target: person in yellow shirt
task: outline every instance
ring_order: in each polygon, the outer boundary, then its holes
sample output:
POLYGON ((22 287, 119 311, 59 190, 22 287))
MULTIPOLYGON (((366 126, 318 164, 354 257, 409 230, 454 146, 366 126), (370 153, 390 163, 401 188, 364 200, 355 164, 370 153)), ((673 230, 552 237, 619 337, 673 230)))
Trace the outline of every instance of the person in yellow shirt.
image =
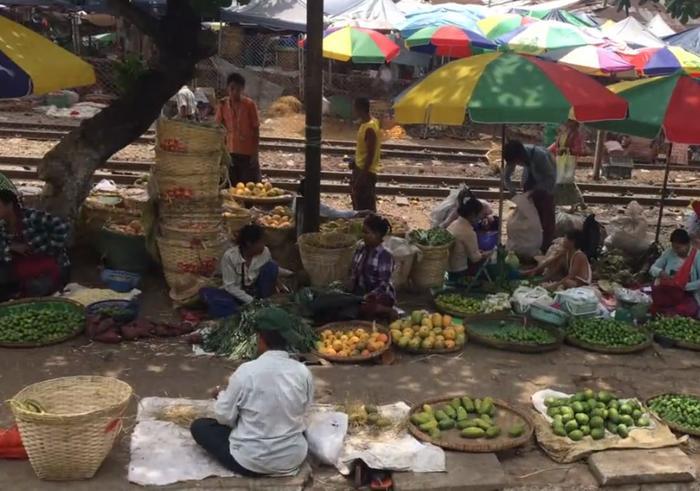
POLYGON ((379 120, 370 116, 370 101, 366 98, 357 98, 354 103, 354 110, 361 123, 357 135, 357 143, 354 162, 351 163, 352 176, 351 181, 351 197, 354 210, 368 210, 376 212, 376 190, 377 174, 381 168, 380 163, 381 141, 379 120))

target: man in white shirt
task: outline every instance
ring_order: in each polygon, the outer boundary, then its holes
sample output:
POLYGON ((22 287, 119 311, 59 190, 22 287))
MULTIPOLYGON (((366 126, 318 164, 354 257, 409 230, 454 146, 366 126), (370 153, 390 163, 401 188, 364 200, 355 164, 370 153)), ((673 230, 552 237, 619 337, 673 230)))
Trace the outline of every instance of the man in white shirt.
POLYGON ((178 113, 178 117, 181 119, 197 119, 197 103, 195 95, 187 85, 184 85, 178 92, 175 97, 177 103, 178 113))
POLYGON ((304 435, 305 428, 305 414, 312 401, 314 389, 312 375, 302 363, 291 359, 286 351, 285 326, 260 326, 258 341, 259 357, 255 360, 242 364, 230 377, 227 388, 218 393, 215 408, 216 419, 204 418, 192 422, 191 432, 195 441, 227 468, 239 475, 250 477, 269 475, 294 475, 307 457, 308 445, 304 435))

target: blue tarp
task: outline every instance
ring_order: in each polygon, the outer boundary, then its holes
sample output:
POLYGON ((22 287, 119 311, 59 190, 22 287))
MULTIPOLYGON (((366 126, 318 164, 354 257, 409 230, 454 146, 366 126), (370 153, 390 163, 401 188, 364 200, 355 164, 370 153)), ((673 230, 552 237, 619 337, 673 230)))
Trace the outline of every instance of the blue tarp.
POLYGON ((682 47, 688 51, 700 56, 700 26, 698 26, 662 39, 670 45, 682 47))
POLYGON ((414 14, 406 16, 406 20, 399 28, 403 37, 407 38, 419 30, 425 27, 448 24, 480 33, 477 23, 482 17, 476 13, 466 10, 459 12, 453 10, 433 9, 433 10, 414 14))

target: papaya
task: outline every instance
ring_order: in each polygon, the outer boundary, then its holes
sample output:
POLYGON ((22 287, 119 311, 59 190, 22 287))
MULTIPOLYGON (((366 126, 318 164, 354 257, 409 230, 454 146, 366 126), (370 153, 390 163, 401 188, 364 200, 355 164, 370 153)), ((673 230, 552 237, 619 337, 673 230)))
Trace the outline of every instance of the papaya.
POLYGON ((446 419, 441 421, 438 424, 439 429, 442 430, 447 430, 451 429, 455 427, 455 422, 450 419, 446 419))
POLYGON ((411 421, 416 425, 420 425, 428 422, 432 419, 432 415, 428 413, 422 412, 418 412, 420 413, 416 413, 411 416, 411 421))
POLYGON ((455 398, 450 401, 449 405, 455 409, 456 411, 460 406, 461 408, 461 402, 459 398, 455 398))
POLYGON ((457 413, 455 409, 450 405, 445 405, 442 409, 448 417, 452 419, 456 419, 457 417, 457 413))
POLYGON ((467 396, 463 396, 461 399, 462 405, 467 412, 471 413, 475 411, 474 404, 471 398, 467 396))
POLYGON ((499 436, 501 432, 501 431, 500 427, 496 426, 491 426, 490 428, 486 430, 486 434, 487 438, 495 438, 499 436))
POLYGON ((468 416, 467 412, 464 408, 460 406, 461 407, 457 408, 457 420, 464 420, 468 418, 468 416))
POLYGON ((426 432, 428 432, 433 429, 438 428, 438 423, 435 419, 430 421, 419 425, 420 430, 426 432))
POLYGON ((440 439, 441 435, 441 433, 439 429, 437 428, 435 428, 429 431, 429 436, 433 439, 440 439))
POLYGON ((457 424, 457 428, 462 429, 473 427, 476 427, 475 420, 467 419, 456 422, 458 423, 457 424))
POLYGON ((461 435, 462 437, 474 439, 484 437, 486 434, 485 430, 477 427, 469 427, 462 430, 461 435))
POLYGON ((441 409, 435 412, 435 418, 439 421, 445 420, 446 419, 450 419, 448 415, 441 409))
POLYGON ((414 325, 420 325, 423 317, 423 311, 413 311, 411 314, 411 320, 414 325))
POLYGON ((427 413, 433 413, 433 407, 428 404, 424 404, 423 407, 423 411, 427 413))
POLYGON ((478 418, 474 420, 473 420, 475 425, 485 431, 492 426, 492 425, 482 419, 478 418))
POLYGON ((485 397, 480 405, 479 414, 489 414, 493 405, 493 399, 489 397, 485 397))
POLYGON ((508 433, 511 438, 515 438, 519 437, 523 434, 525 430, 525 426, 521 423, 518 423, 514 425, 508 430, 508 433))

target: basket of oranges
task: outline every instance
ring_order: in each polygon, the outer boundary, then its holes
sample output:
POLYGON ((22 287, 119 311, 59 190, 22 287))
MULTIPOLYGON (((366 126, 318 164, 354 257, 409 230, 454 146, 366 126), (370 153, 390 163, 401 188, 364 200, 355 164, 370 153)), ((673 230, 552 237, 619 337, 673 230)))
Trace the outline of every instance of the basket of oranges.
POLYGON ((333 362, 350 363, 368 361, 381 357, 391 346, 391 339, 386 328, 373 322, 363 321, 349 321, 345 322, 336 322, 325 325, 318 330, 319 336, 314 353, 320 357, 333 362))
POLYGON ((248 206, 253 205, 266 205, 270 206, 279 205, 283 205, 291 203, 295 195, 289 191, 274 187, 269 180, 265 180, 257 183, 250 182, 246 183, 239 182, 229 190, 229 195, 235 200, 248 206))

